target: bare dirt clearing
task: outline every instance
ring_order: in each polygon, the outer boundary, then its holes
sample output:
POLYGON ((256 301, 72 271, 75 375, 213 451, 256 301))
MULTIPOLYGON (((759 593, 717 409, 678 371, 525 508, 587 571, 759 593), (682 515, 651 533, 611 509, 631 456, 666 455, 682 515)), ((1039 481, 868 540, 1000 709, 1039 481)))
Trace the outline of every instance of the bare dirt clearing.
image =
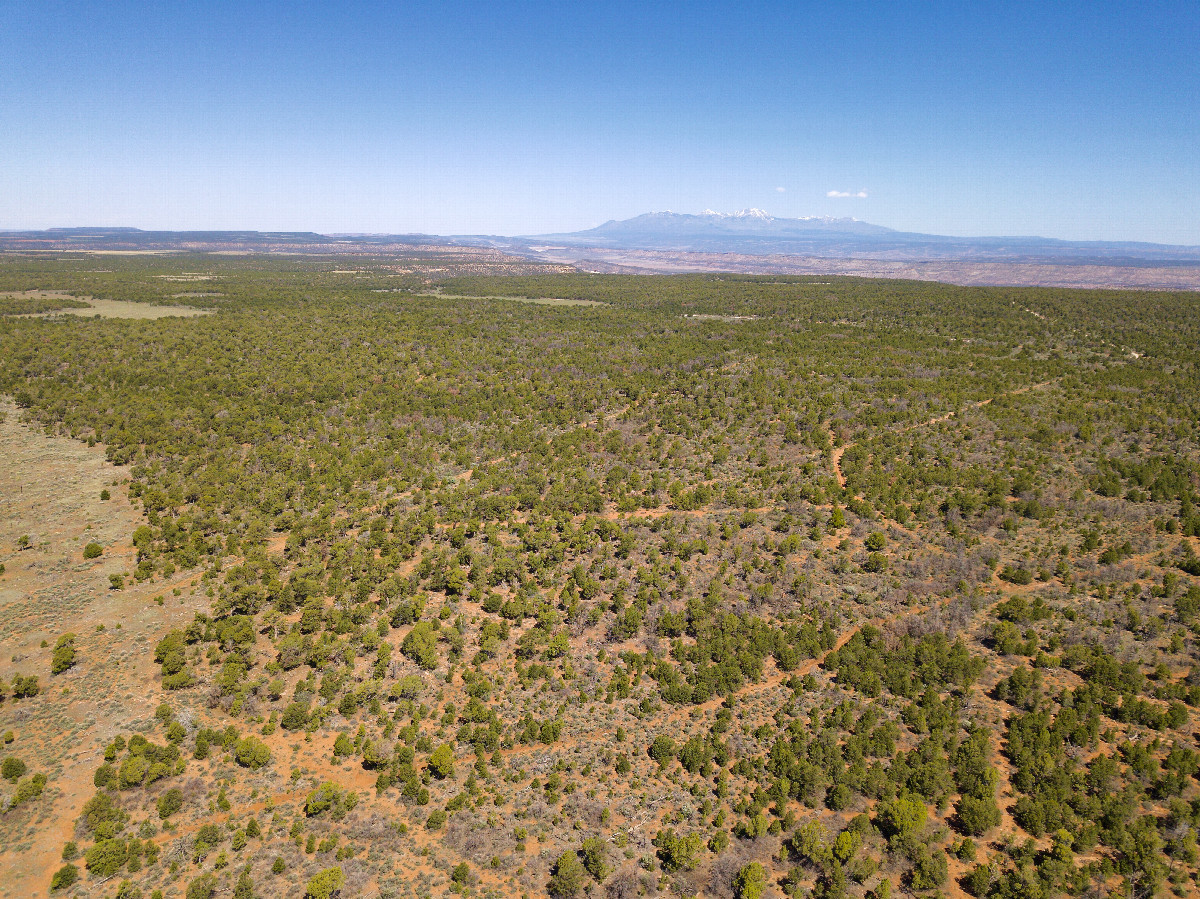
MULTIPOLYGON (((29 291, 21 293, 0 293, 0 297, 62 299, 88 303, 88 308, 71 308, 22 316, 27 318, 72 315, 87 317, 98 316, 108 318, 148 320, 169 317, 191 317, 212 314, 212 310, 206 310, 183 306, 164 306, 145 303, 74 296, 63 293, 47 291, 29 291)), ((191 296, 213 296, 217 294, 197 294, 191 296)))
POLYGON ((699 313, 695 314, 685 314, 683 318, 702 321, 719 321, 727 323, 737 323, 742 322, 757 321, 760 317, 756 315, 738 315, 706 314, 699 313))
POLYGON ((451 294, 435 291, 425 291, 416 295, 421 296, 433 296, 446 299, 504 300, 538 305, 559 306, 604 306, 608 304, 599 301, 563 298, 542 298, 494 295, 482 296, 451 294))
POLYGON ((0 704, 0 731, 14 730, 17 739, 5 750, 49 777, 43 796, 0 815, 0 897, 44 895, 83 804, 94 792, 92 778, 106 743, 119 733, 148 729, 158 700, 154 682, 157 669, 147 649, 170 627, 189 620, 204 598, 190 593, 191 573, 165 583, 135 584, 120 591, 110 590, 109 575, 131 571, 136 559, 129 535, 144 521, 130 504, 123 489, 126 471, 105 461, 103 450, 63 438, 49 437, 19 420, 19 410, 7 400, 0 403, 0 494, 0 560, 7 570, 0 577, 0 675, 8 683, 17 674, 38 677, 41 694, 0 704), (76 634, 77 664, 60 675, 49 673, 55 640, 68 631, 76 634), (104 547, 100 558, 84 562, 83 547, 92 541, 104 547), (99 499, 103 489, 110 490, 111 500, 99 499), (161 608, 152 598, 164 594, 161 608), (19 548, 27 535, 29 548, 19 548))

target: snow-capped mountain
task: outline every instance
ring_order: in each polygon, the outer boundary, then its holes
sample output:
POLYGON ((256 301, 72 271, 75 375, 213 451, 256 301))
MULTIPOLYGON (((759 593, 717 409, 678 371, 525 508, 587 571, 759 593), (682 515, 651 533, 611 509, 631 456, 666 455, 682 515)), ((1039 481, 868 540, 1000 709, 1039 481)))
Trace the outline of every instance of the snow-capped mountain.
POLYGON ((678 238, 690 236, 714 237, 724 234, 740 237, 760 236, 776 238, 790 236, 809 236, 821 232, 844 235, 887 234, 892 230, 854 219, 825 217, 781 218, 775 217, 760 209, 752 208, 729 213, 706 210, 697 215, 671 212, 653 212, 622 221, 610 221, 593 229, 576 233, 571 236, 584 240, 587 236, 622 240, 636 235, 640 238, 655 236, 678 238))
POLYGON ((746 218, 755 219, 763 221, 772 221, 774 218, 763 210, 755 208, 751 208, 729 213, 723 213, 714 211, 710 209, 703 210, 699 215, 723 218, 746 218))
POLYGON ((723 213, 707 209, 698 214, 654 212, 619 221, 612 220, 592 229, 566 234, 541 235, 535 239, 571 246, 589 246, 599 248, 763 255, 792 255, 831 258, 862 258, 902 260, 954 259, 983 261, 1059 260, 1119 262, 1159 259, 1193 262, 1197 259, 1200 249, 1120 242, 1074 242, 1035 237, 953 237, 902 232, 855 219, 821 216, 778 218, 758 208, 723 213))

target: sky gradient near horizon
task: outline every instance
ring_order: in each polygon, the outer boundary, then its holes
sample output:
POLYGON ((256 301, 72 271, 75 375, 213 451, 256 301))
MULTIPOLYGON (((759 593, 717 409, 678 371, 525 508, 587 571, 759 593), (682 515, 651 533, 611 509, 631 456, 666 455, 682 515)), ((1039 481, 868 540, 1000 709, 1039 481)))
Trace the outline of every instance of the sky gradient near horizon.
POLYGON ((577 230, 650 211, 761 208, 777 216, 849 216, 903 230, 956 235, 1036 235, 1075 240, 1135 240, 1200 246, 1200 2, 955 2, 543 3, 106 3, 0 0, 0 229, 98 225, 167 229, 237 229, 512 235, 577 230))

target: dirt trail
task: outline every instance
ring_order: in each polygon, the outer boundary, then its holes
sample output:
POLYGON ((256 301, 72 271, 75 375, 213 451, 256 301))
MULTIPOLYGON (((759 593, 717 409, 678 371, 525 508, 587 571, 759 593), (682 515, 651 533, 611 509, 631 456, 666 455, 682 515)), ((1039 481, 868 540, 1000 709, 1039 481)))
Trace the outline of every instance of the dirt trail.
MULTIPOLYGON (((946 422, 959 415, 961 411, 982 408, 990 404, 999 397, 1015 396, 1056 383, 1061 378, 1057 378, 1008 391, 989 398, 968 404, 963 410, 957 410, 920 422, 895 429, 895 433, 904 433, 946 422)), ((834 448, 831 455, 832 467, 839 486, 844 489, 847 482, 841 467, 841 460, 848 449, 857 444, 852 442, 834 448)), ((830 426, 829 433, 831 441, 836 440, 836 436, 830 426)))
MULTIPOLYGON (((946 600, 940 600, 936 603, 916 608, 909 608, 897 613, 864 621, 842 632, 836 639, 833 646, 819 655, 804 661, 794 669, 787 671, 778 668, 758 681, 747 684, 734 694, 739 701, 749 694, 760 694, 779 687, 786 681, 794 677, 802 677, 818 669, 829 655, 845 646, 862 628, 868 626, 881 627, 905 617, 921 613, 937 605, 945 604, 946 600)), ((581 743, 594 743, 594 734, 587 734, 580 736, 567 736, 550 745, 537 744, 517 746, 500 752, 506 758, 512 758, 538 753, 562 755, 573 749, 581 743)), ((686 704, 673 707, 665 714, 654 717, 656 724, 667 725, 683 722, 698 712, 705 713, 713 712, 722 705, 725 697, 717 695, 700 704, 686 704)))
POLYGON ((49 437, 21 422, 19 411, 8 401, 0 402, 0 494, 4 503, 0 524, 0 561, 7 567, 0 579, 0 676, 9 683, 15 674, 38 676, 40 695, 0 704, 0 731, 12 728, 17 740, 6 750, 49 778, 42 797, 0 816, 0 897, 44 895, 83 804, 94 793, 93 775, 108 740, 152 719, 158 691, 152 688, 157 671, 145 647, 169 627, 190 620, 202 597, 190 595, 188 574, 171 582, 135 585, 117 592, 110 589, 108 575, 132 570, 136 559, 129 535, 144 521, 115 482, 125 480, 128 471, 105 462, 104 451, 70 439, 49 437), (55 641, 66 632, 76 633, 77 665, 60 675, 50 675, 50 659, 55 641), (100 559, 84 562, 81 549, 90 541, 105 547, 100 559), (100 500, 101 489, 109 489, 112 499, 100 500), (19 548, 23 536, 29 536, 28 549, 19 548), (161 608, 151 598, 164 594, 161 608), (173 586, 180 586, 181 597, 172 595, 173 586))

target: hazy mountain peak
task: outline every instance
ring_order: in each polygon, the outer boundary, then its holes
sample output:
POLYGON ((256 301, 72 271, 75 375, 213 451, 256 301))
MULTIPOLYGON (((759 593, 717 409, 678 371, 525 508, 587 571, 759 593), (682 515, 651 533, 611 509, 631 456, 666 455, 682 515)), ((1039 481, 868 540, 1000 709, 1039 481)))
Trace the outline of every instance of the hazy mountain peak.
POLYGON ((717 251, 754 247, 759 251, 778 252, 797 242, 819 241, 823 244, 848 237, 880 236, 894 234, 890 229, 849 218, 818 217, 786 218, 773 216, 764 210, 754 207, 723 213, 708 208, 697 214, 677 213, 668 211, 652 212, 621 221, 609 221, 593 229, 553 237, 571 242, 598 241, 611 246, 664 247, 717 251))

